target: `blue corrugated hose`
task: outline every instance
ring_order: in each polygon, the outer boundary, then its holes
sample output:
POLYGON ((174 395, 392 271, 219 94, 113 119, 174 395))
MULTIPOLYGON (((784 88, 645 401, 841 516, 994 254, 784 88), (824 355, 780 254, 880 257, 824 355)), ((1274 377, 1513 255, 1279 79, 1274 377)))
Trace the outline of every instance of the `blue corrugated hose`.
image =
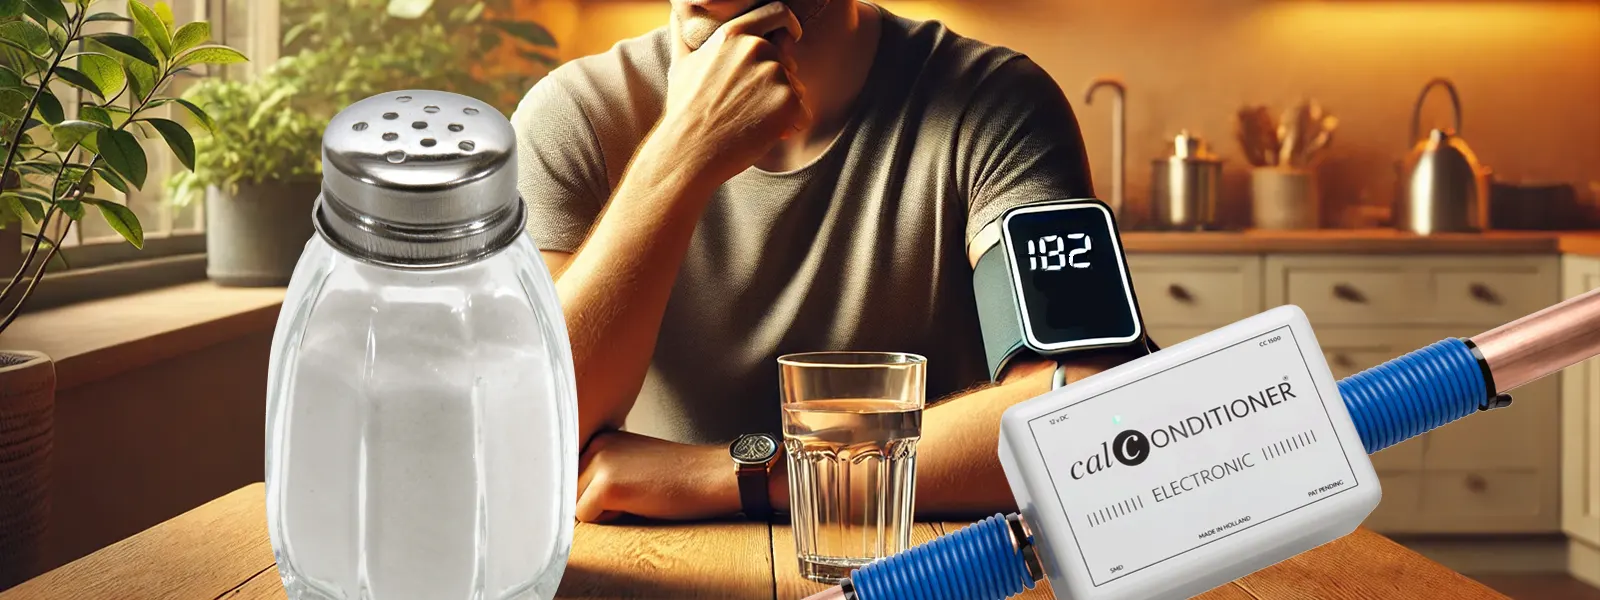
POLYGON ((1488 383, 1470 347, 1460 339, 1446 339, 1339 381, 1338 388, 1368 453, 1374 453, 1475 412, 1488 395, 1488 383))
MULTIPOLYGON (((1337 382, 1338 388, 1368 453, 1374 453, 1475 412, 1489 394, 1490 385, 1471 347, 1461 339, 1446 339, 1337 382)), ((1034 587, 1023 558, 1012 543, 1004 515, 997 515, 948 535, 853 571, 851 578, 858 600, 1000 600, 1034 587)))
POLYGON ((933 541, 875 562, 852 572, 851 580, 860 600, 966 600, 983 598, 1004 599, 1032 588, 1035 581, 1029 576, 1024 560, 1011 540, 1005 515, 996 515, 933 541))

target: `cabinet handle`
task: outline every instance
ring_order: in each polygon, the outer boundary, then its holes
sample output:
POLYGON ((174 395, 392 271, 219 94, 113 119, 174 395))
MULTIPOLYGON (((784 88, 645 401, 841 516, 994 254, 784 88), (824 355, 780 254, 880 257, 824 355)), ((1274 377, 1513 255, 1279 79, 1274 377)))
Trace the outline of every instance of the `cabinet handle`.
POLYGON ((1363 293, 1353 286, 1343 283, 1333 285, 1333 294, 1339 299, 1355 303, 1366 303, 1367 299, 1363 293))
POLYGON ((1341 353, 1336 353, 1333 358, 1335 365, 1345 369, 1350 369, 1354 368, 1354 362, 1348 355, 1341 353))
POLYGON ((1481 283, 1472 283, 1469 287, 1469 293, 1476 299, 1487 304, 1496 305, 1502 304, 1502 300, 1499 295, 1486 285, 1481 283))
POLYGON ((1466 478, 1466 487, 1471 491, 1475 493, 1483 493, 1487 487, 1487 482, 1481 475, 1475 474, 1469 474, 1466 478))
POLYGON ((1183 303, 1191 303, 1195 300, 1193 296, 1185 287, 1175 283, 1168 286, 1168 294, 1174 299, 1183 303))

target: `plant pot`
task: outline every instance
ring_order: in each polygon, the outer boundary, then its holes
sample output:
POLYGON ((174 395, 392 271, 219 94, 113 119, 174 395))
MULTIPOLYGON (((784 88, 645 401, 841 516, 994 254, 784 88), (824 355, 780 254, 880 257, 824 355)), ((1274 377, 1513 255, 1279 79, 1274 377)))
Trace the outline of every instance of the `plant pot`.
POLYGON ((206 197, 207 276, 221 285, 245 287, 282 286, 287 284, 306 243, 315 234, 312 218, 314 204, 320 191, 320 182, 273 182, 239 185, 236 193, 230 195, 214 188, 207 188, 206 197))
POLYGON ((50 512, 50 461, 53 439, 55 373, 52 361, 40 352, 0 351, 0 590, 4 590, 38 574, 43 558, 42 544, 50 512))

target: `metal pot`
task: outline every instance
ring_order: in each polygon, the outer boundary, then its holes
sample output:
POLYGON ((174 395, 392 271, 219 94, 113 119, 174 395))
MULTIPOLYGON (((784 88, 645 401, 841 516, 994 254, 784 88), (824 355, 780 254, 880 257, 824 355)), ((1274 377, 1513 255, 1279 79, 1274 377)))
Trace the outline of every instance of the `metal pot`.
POLYGON ((307 241, 315 235, 311 212, 321 188, 319 182, 272 182, 240 184, 236 193, 230 195, 214 188, 207 189, 205 211, 207 222, 207 276, 222 286, 250 287, 287 285, 307 241))
POLYGON ((1400 229, 1423 235, 1439 232, 1471 232, 1486 229, 1488 225, 1487 173, 1461 136, 1461 114, 1459 97, 1453 84, 1447 79, 1438 78, 1431 81, 1425 86, 1414 107, 1412 137, 1415 144, 1401 170, 1401 185, 1394 210, 1396 226, 1400 229), (1442 87, 1448 92, 1454 112, 1454 128, 1450 130, 1432 129, 1425 138, 1419 140, 1421 107, 1428 94, 1435 87, 1442 87))
POLYGON ((1203 141, 1184 131, 1174 139, 1174 155, 1154 160, 1152 166, 1151 226, 1161 229, 1189 229, 1193 230, 1216 229, 1218 205, 1222 175, 1222 162, 1205 147, 1203 141))

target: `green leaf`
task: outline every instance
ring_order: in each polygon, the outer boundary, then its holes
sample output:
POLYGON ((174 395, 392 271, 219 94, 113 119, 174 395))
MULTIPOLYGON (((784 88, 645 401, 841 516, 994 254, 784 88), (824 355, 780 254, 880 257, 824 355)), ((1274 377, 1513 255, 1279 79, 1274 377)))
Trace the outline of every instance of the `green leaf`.
POLYGON ((84 120, 100 124, 110 128, 114 126, 110 113, 101 107, 92 105, 80 105, 79 112, 79 116, 84 120))
POLYGON ((174 30, 175 20, 172 10, 169 4, 161 0, 157 0, 154 5, 154 11, 160 19, 166 32, 170 37, 174 30))
POLYGON ((151 125, 155 127, 182 164, 190 170, 194 170, 195 150, 194 141, 189 133, 180 123, 166 119, 152 118, 148 120, 151 125))
POLYGON ((115 13, 113 12, 100 12, 89 16, 86 20, 86 22, 108 21, 121 22, 131 22, 131 19, 115 13))
POLYGON ((65 7, 60 0, 27 0, 28 6, 36 10, 51 20, 59 24, 65 25, 69 22, 69 17, 65 7))
POLYGON ((57 151, 65 151, 78 143, 85 137, 105 128, 106 125, 94 122, 81 120, 67 120, 51 128, 57 151))
POLYGON ((172 101, 184 107, 194 118, 196 122, 209 132, 215 131, 216 125, 212 118, 203 110, 192 102, 181 98, 173 98, 172 101))
POLYGON ((25 215, 31 217, 34 222, 38 223, 43 221, 45 215, 44 204, 35 199, 24 197, 14 192, 7 192, 3 196, 6 202, 12 206, 14 210, 19 210, 15 213, 20 217, 25 215))
POLYGON ((23 14, 24 0, 0 0, 0 18, 14 17, 23 14))
POLYGON ((84 201, 97 207, 110 226, 135 247, 142 249, 144 241, 144 233, 136 215, 125 206, 109 201, 93 198, 86 198, 84 201))
POLYGON ((30 99, 31 93, 25 91, 21 88, 0 88, 0 117, 8 117, 13 119, 18 118, 30 99))
POLYGON ((132 17, 139 29, 149 36, 160 56, 171 56, 171 41, 169 34, 159 16, 149 7, 138 0, 128 0, 127 5, 128 14, 132 17))
POLYGON ((43 27, 29 20, 15 20, 0 23, 0 41, 29 53, 43 55, 51 51, 51 39, 49 34, 43 27))
POLYGON ((63 107, 53 93, 47 90, 38 95, 38 99, 36 107, 36 111, 46 123, 53 124, 60 123, 65 117, 65 115, 63 107))
POLYGON ((160 61, 147 47, 136 38, 125 34, 106 32, 102 33, 91 34, 86 37, 95 41, 117 52, 153 67, 159 67, 160 61))
POLYGON ((48 33, 50 37, 52 49, 58 52, 64 52, 67 46, 67 33, 64 29, 57 27, 48 28, 48 33))
POLYGON ((25 84, 17 73, 4 65, 0 65, 0 88, 23 88, 25 84))
POLYGON ((95 81, 82 72, 66 66, 57 66, 54 72, 56 76, 79 88, 104 98, 106 95, 95 81))
POLYGON ((211 34, 209 23, 202 21, 196 21, 183 25, 174 35, 172 43, 172 52, 181 53, 194 47, 209 41, 211 34))
POLYGON ((79 200, 61 200, 56 203, 57 207, 73 221, 80 221, 84 215, 83 203, 79 200))
POLYGON ((508 34, 536 46, 551 47, 556 47, 557 43, 549 31, 539 24, 529 21, 491 21, 490 23, 504 31, 508 34))
POLYGON ((0 195, 0 228, 13 221, 22 222, 29 217, 28 213, 20 199, 12 195, 0 195))
POLYGON ((141 99, 149 97, 152 92, 157 80, 156 68, 137 61, 129 61, 123 64, 127 77, 127 83, 136 98, 141 99))
POLYGON ((145 154, 133 134, 126 131, 107 129, 102 129, 96 135, 100 155, 112 169, 135 188, 142 189, 147 173, 147 163, 145 154))
POLYGON ((303 33, 309 29, 310 23, 299 23, 290 28, 283 36, 282 47, 290 47, 303 33))
POLYGON ((116 59, 104 54, 94 53, 84 53, 79 55, 79 69, 99 88, 102 98, 109 98, 121 91, 126 82, 126 78, 120 63, 116 59))
POLYGON ((112 187, 125 194, 129 191, 127 184, 123 179, 104 165, 97 165, 94 170, 100 177, 112 187))
POLYGON ((52 201, 49 195, 34 189, 28 188, 13 190, 9 192, 21 196, 26 200, 31 200, 35 202, 48 204, 52 201))
POLYGON ((225 46, 217 45, 204 45, 197 47, 178 57, 173 64, 173 68, 180 68, 197 64, 216 64, 221 65, 247 62, 247 58, 236 50, 225 46))
POLYGON ((549 69, 559 66, 559 60, 549 55, 534 51, 525 51, 519 49, 518 54, 524 58, 549 69))
POLYGON ((389 16, 401 19, 415 19, 420 17, 430 9, 434 0, 389 0, 387 7, 387 13, 389 16))

